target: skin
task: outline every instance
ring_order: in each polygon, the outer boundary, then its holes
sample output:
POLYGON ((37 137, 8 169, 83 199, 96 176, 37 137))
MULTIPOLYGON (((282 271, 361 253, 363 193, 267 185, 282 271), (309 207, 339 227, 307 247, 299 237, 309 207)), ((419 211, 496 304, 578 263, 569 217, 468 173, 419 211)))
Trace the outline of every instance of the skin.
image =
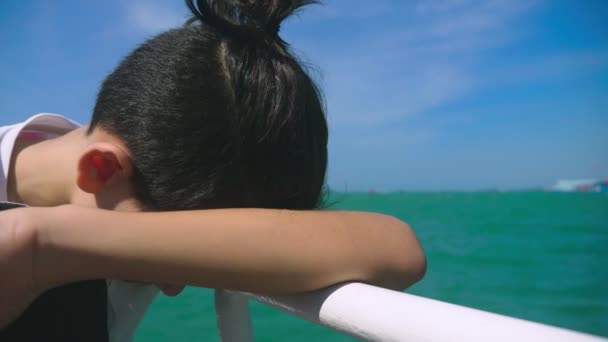
MULTIPOLYGON (((360 281, 400 291, 422 278, 426 269, 426 259, 416 236, 407 224, 393 217, 374 213, 343 211, 300 211, 257 209, 226 209, 149 213, 140 212, 129 181, 132 167, 128 152, 120 139, 98 128, 88 137, 83 127, 56 139, 16 147, 8 182, 9 200, 25 203, 37 207, 11 210, 0 213, 0 275, 4 281, 0 282, 0 302, 8 304, 0 306, 0 328, 15 319, 37 295, 52 287, 80 280, 107 278, 122 279, 161 284, 180 284, 263 293, 293 293, 314 290, 341 282, 360 281)), ((166 294, 177 294, 182 286, 164 285, 166 294)))

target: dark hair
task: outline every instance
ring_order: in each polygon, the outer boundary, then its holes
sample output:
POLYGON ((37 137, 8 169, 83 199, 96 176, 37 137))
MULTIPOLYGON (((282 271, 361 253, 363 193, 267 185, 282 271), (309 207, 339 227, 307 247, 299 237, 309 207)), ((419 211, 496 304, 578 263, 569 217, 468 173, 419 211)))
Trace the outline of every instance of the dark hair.
POLYGON ((310 209, 320 205, 326 170, 328 130, 321 95, 315 84, 279 36, 280 23, 297 9, 314 1, 296 0, 186 0, 187 5, 195 16, 183 27, 167 31, 146 42, 127 56, 104 82, 98 96, 89 131, 99 127, 121 137, 132 155, 134 167, 133 181, 136 197, 147 210, 174 210, 199 208, 248 207, 310 209))

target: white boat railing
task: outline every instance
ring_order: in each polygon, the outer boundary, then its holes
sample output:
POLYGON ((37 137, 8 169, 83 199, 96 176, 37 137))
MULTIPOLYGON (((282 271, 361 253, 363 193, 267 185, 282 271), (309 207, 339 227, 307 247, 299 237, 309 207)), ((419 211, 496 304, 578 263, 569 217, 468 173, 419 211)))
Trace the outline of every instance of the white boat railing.
POLYGON ((608 342, 606 338, 501 315, 359 283, 349 283, 309 293, 289 296, 266 296, 223 290, 216 290, 215 300, 219 333, 222 342, 252 342, 254 338, 248 304, 250 298, 285 311, 306 320, 332 328, 351 336, 370 341, 435 341, 439 342, 454 341, 484 342, 491 341, 500 342, 523 341, 580 342, 608 342))

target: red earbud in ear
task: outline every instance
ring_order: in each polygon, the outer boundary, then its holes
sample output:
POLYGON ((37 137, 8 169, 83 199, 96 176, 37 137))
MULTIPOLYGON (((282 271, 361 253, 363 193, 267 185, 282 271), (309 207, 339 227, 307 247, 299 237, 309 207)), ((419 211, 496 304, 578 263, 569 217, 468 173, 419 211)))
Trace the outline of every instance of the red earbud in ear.
POLYGON ((95 169, 99 178, 102 182, 106 182, 113 175, 114 171, 112 164, 111 166, 111 161, 108 160, 99 155, 95 155, 91 157, 91 164, 95 169))

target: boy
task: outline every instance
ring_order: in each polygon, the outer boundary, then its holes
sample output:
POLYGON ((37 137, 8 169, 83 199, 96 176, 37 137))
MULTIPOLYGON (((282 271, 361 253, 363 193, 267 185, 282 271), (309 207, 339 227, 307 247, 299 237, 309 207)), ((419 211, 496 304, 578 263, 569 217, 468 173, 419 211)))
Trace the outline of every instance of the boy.
MULTIPOLYGON (((0 214, 0 269, 9 281, 0 286, 0 299, 13 304, 0 309, 0 326, 5 325, 42 291, 69 283, 94 279, 125 279, 149 283, 183 284, 268 293, 304 292, 344 281, 365 281, 399 290, 420 279, 425 269, 424 254, 408 225, 389 217, 366 213, 314 211, 320 204, 327 162, 327 126, 321 99, 316 87, 279 36, 280 22, 307 1, 288 1, 186 1, 199 25, 190 25, 158 35, 131 53, 102 84, 90 126, 79 127, 64 117, 42 114, 0 132, 3 172, 6 182, 6 197, 0 199, 47 208, 16 209, 0 214), (30 268, 17 267, 29 259, 30 268)), ((108 341, 129 341, 143 313, 157 291, 154 286, 116 280, 107 281, 108 341)), ((96 298, 103 298, 106 282, 79 283, 96 298)), ((178 293, 180 286, 163 286, 168 294, 178 293)), ((7 329, 19 327, 23 316, 7 329)), ((105 303, 96 301, 94 311, 105 303)))

